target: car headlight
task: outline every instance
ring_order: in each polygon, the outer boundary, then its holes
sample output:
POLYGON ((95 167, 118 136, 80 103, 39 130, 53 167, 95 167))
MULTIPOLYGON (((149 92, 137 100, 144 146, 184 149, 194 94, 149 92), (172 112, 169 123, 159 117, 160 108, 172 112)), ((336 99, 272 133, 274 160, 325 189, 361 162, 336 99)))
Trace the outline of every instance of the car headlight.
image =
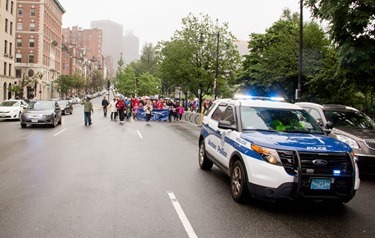
POLYGON ((353 139, 349 137, 342 135, 337 135, 337 139, 347 144, 352 148, 355 149, 359 149, 359 146, 357 142, 353 139))
POLYGON ((251 143, 251 148, 258 153, 259 153, 263 160, 271 164, 276 165, 282 165, 281 161, 276 150, 263 147, 252 144, 251 143))

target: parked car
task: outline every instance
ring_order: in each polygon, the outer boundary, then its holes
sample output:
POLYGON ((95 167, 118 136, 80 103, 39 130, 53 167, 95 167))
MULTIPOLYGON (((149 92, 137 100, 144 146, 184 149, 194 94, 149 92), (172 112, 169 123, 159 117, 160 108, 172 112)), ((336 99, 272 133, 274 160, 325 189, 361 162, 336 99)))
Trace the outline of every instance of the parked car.
POLYGON ((335 203, 349 202, 354 196, 360 185, 358 170, 353 151, 347 144, 327 136, 312 116, 300 107, 296 105, 284 102, 279 102, 277 98, 251 97, 238 98, 232 99, 221 99, 215 100, 203 119, 199 141, 198 163, 202 170, 210 170, 214 164, 230 177, 230 186, 233 199, 237 202, 244 202, 248 195, 270 201, 281 199, 304 199, 329 200, 335 203))
POLYGON ((360 174, 375 174, 375 122, 369 117, 355 108, 342 105, 332 104, 322 105, 313 103, 301 102, 296 104, 303 108, 315 118, 321 126, 330 131, 329 136, 335 138, 348 144, 354 151, 358 160, 360 174))
POLYGON ((19 119, 20 117, 21 111, 22 113, 23 108, 27 106, 27 103, 23 100, 6 100, 0 103, 0 119, 19 119))
POLYGON ((59 105, 61 109, 62 113, 62 115, 71 114, 73 114, 73 104, 68 100, 58 100, 57 102, 59 105))
POLYGON ((26 128, 27 125, 49 125, 54 128, 56 125, 61 124, 61 109, 57 102, 53 101, 31 101, 23 111, 20 117, 20 124, 22 128, 26 128))

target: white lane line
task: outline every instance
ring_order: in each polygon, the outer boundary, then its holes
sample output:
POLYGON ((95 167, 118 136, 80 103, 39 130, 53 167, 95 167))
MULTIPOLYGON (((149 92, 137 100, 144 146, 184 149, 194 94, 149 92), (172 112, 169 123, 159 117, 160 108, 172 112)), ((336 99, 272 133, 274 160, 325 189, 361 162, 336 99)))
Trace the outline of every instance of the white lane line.
POLYGON ((185 230, 190 238, 197 238, 197 236, 194 231, 190 223, 180 205, 175 196, 173 192, 167 192, 174 207, 185 229, 185 230))
POLYGON ((139 130, 137 130, 138 136, 139 134, 140 139, 143 139, 143 137, 139 130))
POLYGON ((68 129, 66 128, 61 131, 53 135, 54 136, 56 136, 60 134, 66 130, 68 129))

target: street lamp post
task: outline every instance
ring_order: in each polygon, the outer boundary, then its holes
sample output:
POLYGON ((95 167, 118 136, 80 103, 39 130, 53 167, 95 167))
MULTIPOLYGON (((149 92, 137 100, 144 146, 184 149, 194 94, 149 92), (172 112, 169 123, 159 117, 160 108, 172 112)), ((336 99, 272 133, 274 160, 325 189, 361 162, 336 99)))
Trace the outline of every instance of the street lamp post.
POLYGON ((217 96, 217 84, 218 78, 219 62, 219 48, 220 36, 218 31, 216 35, 217 40, 216 51, 216 62, 215 77, 214 82, 213 95, 214 100, 216 100, 217 96))
POLYGON ((299 60, 298 79, 298 87, 296 90, 295 97, 296 101, 299 101, 301 98, 302 77, 302 65, 303 59, 302 61, 303 45, 303 0, 300 0, 300 13, 299 32, 299 60))

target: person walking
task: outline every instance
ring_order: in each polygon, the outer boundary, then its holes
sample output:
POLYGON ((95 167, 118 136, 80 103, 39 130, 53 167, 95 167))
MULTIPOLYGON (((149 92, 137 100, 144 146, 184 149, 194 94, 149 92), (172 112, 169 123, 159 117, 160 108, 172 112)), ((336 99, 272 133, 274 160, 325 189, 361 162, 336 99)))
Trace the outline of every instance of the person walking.
POLYGON ((181 102, 179 106, 177 109, 178 118, 179 122, 181 122, 182 116, 184 112, 184 108, 181 102))
POLYGON ((92 124, 91 113, 95 112, 93 110, 93 105, 91 101, 90 102, 90 98, 86 97, 86 98, 81 104, 85 105, 84 106, 84 124, 85 126, 90 125, 92 124))
POLYGON ((153 107, 152 103, 150 99, 146 98, 146 102, 143 109, 144 109, 144 111, 146 115, 145 114, 146 118, 146 122, 148 126, 149 125, 149 121, 150 121, 152 115, 153 107))
POLYGON ((107 115, 107 108, 109 104, 108 99, 107 101, 106 96, 104 96, 102 102, 102 104, 104 116, 105 118, 107 115))
POLYGON ((117 110, 116 106, 117 102, 117 98, 113 98, 113 101, 109 104, 108 108, 109 106, 111 113, 111 120, 116 120, 117 118, 118 113, 117 110))
POLYGON ((124 96, 120 97, 116 104, 116 107, 119 115, 120 123, 120 124, 124 124, 125 115, 126 105, 125 100, 124 102, 124 97, 122 97, 124 96))

